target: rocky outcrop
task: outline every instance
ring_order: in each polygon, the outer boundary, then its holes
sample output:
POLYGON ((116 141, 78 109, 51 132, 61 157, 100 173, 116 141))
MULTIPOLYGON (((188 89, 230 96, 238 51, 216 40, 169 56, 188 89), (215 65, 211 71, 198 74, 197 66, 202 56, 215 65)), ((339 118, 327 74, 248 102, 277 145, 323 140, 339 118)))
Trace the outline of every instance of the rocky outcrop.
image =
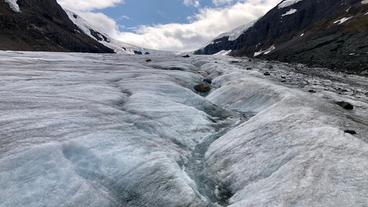
POLYGON ((290 62, 296 62, 314 66, 320 66, 327 67, 338 70, 346 70, 360 73, 368 69, 368 29, 368 5, 366 1, 358 0, 305 0, 295 1, 285 0, 270 11, 236 39, 231 41, 228 36, 224 36, 219 39, 214 40, 211 44, 202 49, 198 50, 196 54, 213 54, 225 50, 231 50, 230 55, 255 57, 290 62))
POLYGON ((18 0, 17 3, 20 9, 19 13, 9 4, 3 0, 0 3, 0 50, 12 50, 35 51, 52 51, 75 52, 111 53, 113 50, 101 44, 84 33, 70 20, 65 12, 55 0, 18 0))

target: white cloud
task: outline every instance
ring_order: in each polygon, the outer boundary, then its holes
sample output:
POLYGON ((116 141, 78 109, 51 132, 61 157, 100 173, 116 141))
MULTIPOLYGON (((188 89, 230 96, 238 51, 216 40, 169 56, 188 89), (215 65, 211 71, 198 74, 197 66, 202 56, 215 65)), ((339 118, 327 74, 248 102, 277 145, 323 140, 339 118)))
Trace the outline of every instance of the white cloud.
POLYGON ((234 0, 212 0, 213 4, 217 6, 228 4, 230 4, 234 2, 234 0))
POLYGON ((118 19, 121 19, 130 20, 130 17, 125 15, 123 15, 118 19))
POLYGON ((79 11, 78 14, 79 15, 89 23, 96 29, 101 32, 110 35, 108 36, 113 36, 117 37, 120 32, 118 30, 118 26, 116 22, 112 19, 104 14, 99 12, 79 11))
POLYGON ((101 9, 105 8, 112 7, 120 3, 124 3, 124 0, 57 0, 60 5, 64 8, 65 8, 76 11, 89 11, 97 9, 101 9))
POLYGON ((197 8, 201 5, 200 4, 199 0, 183 0, 184 5, 188 6, 192 6, 197 8))
POLYGON ((192 22, 185 24, 176 24, 178 23, 149 26, 140 26, 135 33, 120 33, 115 37, 122 41, 148 48, 164 50, 173 50, 188 51, 198 49, 206 44, 222 33, 230 31, 235 28, 253 21, 263 15, 270 9, 279 3, 280 0, 247 0, 249 1, 234 3, 236 4, 222 8, 209 8, 201 9, 198 14, 190 18, 192 22))

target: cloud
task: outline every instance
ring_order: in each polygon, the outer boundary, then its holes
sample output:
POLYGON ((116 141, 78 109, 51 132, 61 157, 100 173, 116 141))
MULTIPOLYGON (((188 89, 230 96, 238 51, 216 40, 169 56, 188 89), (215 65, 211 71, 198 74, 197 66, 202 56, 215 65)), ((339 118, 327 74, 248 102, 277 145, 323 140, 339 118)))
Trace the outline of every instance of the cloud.
POLYGON ((102 13, 98 12, 82 11, 77 12, 78 16, 79 15, 89 23, 97 30, 110 36, 114 36, 115 37, 119 35, 120 33, 118 29, 118 26, 115 20, 114 20, 102 13))
POLYGON ((118 19, 130 20, 130 17, 125 15, 123 15, 118 19))
POLYGON ((230 4, 234 2, 234 0, 212 0, 212 3, 217 6, 228 4, 230 4))
POLYGON ((192 6, 197 8, 201 5, 200 4, 199 0, 183 0, 183 4, 187 6, 192 6))
POLYGON ((124 3, 124 0, 57 0, 60 5, 64 8, 69 9, 75 11, 90 11, 98 9, 102 9, 115 6, 120 3, 124 3))
POLYGON ((279 3, 280 0, 250 0, 239 2, 224 8, 208 8, 200 9, 198 14, 190 18, 190 23, 184 24, 179 24, 175 23, 150 26, 141 26, 133 33, 129 33, 123 32, 118 34, 115 38, 125 42, 143 47, 154 49, 176 51, 188 51, 197 49, 205 45, 219 35, 219 34, 230 31, 235 28, 255 20, 266 13, 266 12, 279 3))

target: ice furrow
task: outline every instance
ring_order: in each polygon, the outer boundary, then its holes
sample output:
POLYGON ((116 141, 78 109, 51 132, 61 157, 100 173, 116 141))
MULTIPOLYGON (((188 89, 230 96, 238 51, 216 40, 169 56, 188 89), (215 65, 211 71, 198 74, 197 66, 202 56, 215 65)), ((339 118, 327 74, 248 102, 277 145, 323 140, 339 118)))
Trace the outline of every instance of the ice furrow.
MULTIPOLYGON (((205 156, 211 144, 232 129, 250 119, 255 114, 252 112, 240 111, 233 109, 234 110, 225 109, 214 104, 212 108, 203 110, 210 116, 211 116, 215 123, 213 126, 215 129, 215 133, 208 136, 200 143, 196 145, 189 158, 183 167, 188 175, 193 179, 196 184, 196 189, 202 198, 206 200, 208 207, 225 206, 229 205, 229 200, 234 194, 228 183, 223 182, 212 175, 208 168, 205 156)), ((200 63, 195 65, 200 68, 200 63)), ((210 78, 215 78, 218 73, 210 78)), ((205 98, 211 93, 204 95, 205 98)))

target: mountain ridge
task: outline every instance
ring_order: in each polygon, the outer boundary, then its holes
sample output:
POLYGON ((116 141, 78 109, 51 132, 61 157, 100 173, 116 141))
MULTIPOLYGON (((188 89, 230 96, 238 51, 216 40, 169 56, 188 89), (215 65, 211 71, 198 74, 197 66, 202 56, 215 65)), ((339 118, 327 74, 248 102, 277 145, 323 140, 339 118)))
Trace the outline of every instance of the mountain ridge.
POLYGON ((7 50, 41 51, 70 52, 80 52, 103 53, 113 53, 113 50, 96 41, 85 34, 70 20, 61 6, 54 0, 17 0, 19 1, 2 0, 0 3, 0 50, 7 50), (19 8, 16 7, 17 4, 19 8))
POLYGON ((231 51, 230 55, 237 56, 244 56, 289 62, 303 63, 312 66, 319 66, 331 68, 337 70, 344 70, 357 73, 366 73, 368 69, 368 38, 366 29, 368 26, 368 2, 360 0, 309 0, 293 1, 287 0, 282 2, 257 21, 253 26, 248 29, 235 40, 231 41, 225 36, 215 40, 210 44, 194 53, 199 54, 214 54, 224 50, 231 51))
POLYGON ((111 37, 107 34, 100 30, 96 28, 78 13, 67 9, 63 9, 67 14, 69 18, 83 33, 89 36, 98 42, 111 49, 116 53, 123 54, 131 54, 129 55, 138 54, 147 54, 152 52, 152 50, 150 50, 132 45, 118 40, 111 37))

